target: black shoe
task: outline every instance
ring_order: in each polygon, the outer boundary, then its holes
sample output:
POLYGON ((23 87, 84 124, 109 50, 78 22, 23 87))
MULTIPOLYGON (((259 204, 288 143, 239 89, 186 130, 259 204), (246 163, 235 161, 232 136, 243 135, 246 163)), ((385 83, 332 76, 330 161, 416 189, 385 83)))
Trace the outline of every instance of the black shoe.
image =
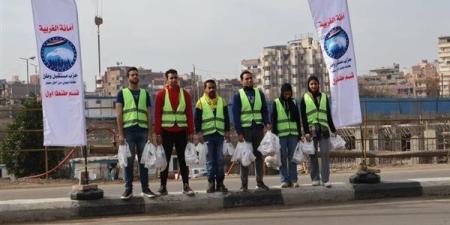
POLYGON ((168 195, 168 190, 167 192, 166 186, 160 186, 159 191, 158 189, 158 194, 161 196, 168 195))
POLYGON ((262 183, 257 184, 256 189, 258 191, 268 191, 269 189, 269 187, 265 185, 265 184, 261 182, 262 183))
POLYGON ((213 181, 209 181, 208 184, 208 189, 205 191, 208 193, 214 193, 216 191, 215 186, 215 182, 213 181))
POLYGON ((183 189, 182 193, 188 196, 194 196, 195 194, 191 188, 190 189, 189 184, 185 183, 184 185, 183 183, 183 189))
POLYGON ((149 198, 153 198, 156 197, 156 194, 152 192, 149 188, 147 188, 143 190, 141 194, 141 195, 149 198))
POLYGON ((217 184, 217 187, 216 191, 224 193, 227 193, 228 191, 228 190, 222 182, 217 184))
POLYGON ((240 189, 240 191, 244 192, 248 192, 248 185, 242 185, 240 189))
POLYGON ((132 193, 132 189, 126 189, 123 194, 122 194, 120 198, 123 200, 127 200, 131 198, 133 194, 132 193))

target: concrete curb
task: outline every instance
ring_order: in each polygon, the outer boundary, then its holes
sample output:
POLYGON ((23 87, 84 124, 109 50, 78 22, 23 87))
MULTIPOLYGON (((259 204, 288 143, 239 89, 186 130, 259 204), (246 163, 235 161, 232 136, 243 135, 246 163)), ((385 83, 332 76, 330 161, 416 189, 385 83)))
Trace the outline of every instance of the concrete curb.
POLYGON ((90 201, 77 201, 66 198, 20 200, 0 201, 0 223, 10 223, 43 221, 84 218, 106 216, 114 216, 136 214, 162 214, 194 212, 216 211, 227 208, 232 208, 277 205, 294 206, 298 205, 342 202, 355 200, 389 198, 396 197, 417 197, 421 196, 442 197, 450 196, 450 181, 429 181, 423 182, 411 181, 403 182, 388 182, 377 184, 335 184, 332 188, 305 186, 293 189, 272 189, 268 191, 257 191, 251 190, 245 193, 233 191, 226 194, 218 193, 209 194, 203 193, 196 193, 195 197, 190 197, 180 194, 173 194, 150 199, 139 197, 135 197, 128 201, 124 201, 117 198, 108 198, 90 201))

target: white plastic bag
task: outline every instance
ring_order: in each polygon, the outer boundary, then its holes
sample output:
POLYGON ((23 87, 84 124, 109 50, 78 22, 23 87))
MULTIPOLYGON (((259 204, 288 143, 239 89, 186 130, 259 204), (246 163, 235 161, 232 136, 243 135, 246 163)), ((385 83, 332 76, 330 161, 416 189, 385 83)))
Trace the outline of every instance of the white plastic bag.
POLYGON ((142 154, 140 163, 143 164, 144 164, 145 167, 149 169, 155 166, 156 160, 156 148, 151 142, 147 142, 147 143, 145 146, 142 154))
POLYGON ((262 140, 260 144, 257 149, 258 151, 262 153, 263 156, 276 154, 277 150, 279 151, 281 147, 280 145, 278 136, 277 136, 270 131, 267 131, 262 140))
POLYGON ((198 143, 196 147, 196 151, 198 152, 198 156, 199 164, 205 164, 207 161, 207 155, 208 151, 207 142, 203 142, 205 143, 198 143))
POLYGON ((118 159, 118 163, 119 167, 123 168, 127 167, 128 163, 128 158, 132 156, 129 147, 129 146, 126 141, 125 144, 121 145, 119 145, 118 153, 117 155, 118 159))
POLYGON ((223 145, 223 153, 224 155, 228 155, 233 156, 233 155, 235 151, 235 149, 231 142, 225 141, 223 145))
POLYGON ((273 169, 279 170, 281 165, 281 147, 275 149, 275 152, 272 152, 271 155, 265 157, 267 158, 264 159, 264 163, 266 163, 266 166, 273 169))
POLYGON ((281 158, 279 153, 271 156, 267 156, 264 161, 267 167, 272 168, 278 170, 281 165, 281 158))
POLYGON ((303 145, 301 141, 299 141, 296 147, 293 155, 292 162, 299 164, 305 161, 305 156, 303 151, 302 150, 302 145, 303 145))
POLYGON ((186 146, 185 151, 185 161, 187 165, 191 165, 198 164, 199 162, 199 160, 197 154, 195 150, 195 148, 194 144, 189 142, 186 146))
POLYGON ((167 163, 166 155, 164 149, 162 145, 158 145, 156 148, 155 153, 155 169, 159 170, 161 172, 165 171, 168 161, 167 163))
POLYGON ((241 151, 240 152, 240 161, 243 167, 244 166, 249 166, 256 158, 253 153, 253 148, 251 143, 247 142, 239 142, 236 148, 236 151, 241 151), (239 150, 238 149, 239 147, 239 150))
POLYGON ((336 150, 345 148, 345 144, 346 144, 345 140, 340 136, 338 135, 334 135, 336 136, 331 136, 330 138, 331 148, 336 150))
POLYGON ((306 142, 302 143, 302 150, 305 154, 309 155, 313 155, 315 154, 315 150, 314 143, 313 141, 304 141, 306 142))
POLYGON ((241 145, 239 144, 243 142, 238 142, 238 143, 235 149, 234 150, 233 154, 231 156, 231 161, 235 161, 233 162, 240 161, 241 159, 241 154, 242 156, 241 151, 243 150, 241 150, 243 145, 241 145))

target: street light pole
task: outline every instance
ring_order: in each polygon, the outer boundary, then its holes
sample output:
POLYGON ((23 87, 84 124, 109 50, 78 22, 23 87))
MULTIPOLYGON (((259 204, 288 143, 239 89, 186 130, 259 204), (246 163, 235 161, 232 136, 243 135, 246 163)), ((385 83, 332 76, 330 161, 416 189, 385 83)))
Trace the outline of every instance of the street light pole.
POLYGON ((29 60, 34 60, 35 58, 35 56, 32 56, 28 58, 24 58, 20 57, 19 59, 21 59, 25 61, 26 63, 27 77, 26 92, 27 92, 26 95, 27 97, 29 94, 29 60))
POLYGON ((37 95, 37 86, 40 85, 38 72, 37 71, 37 67, 38 65, 33 63, 29 63, 33 66, 34 66, 34 74, 37 75, 38 75, 38 83, 33 84, 34 88, 34 93, 36 97, 37 95))
POLYGON ((101 60, 100 43, 100 26, 103 22, 103 21, 102 17, 98 16, 95 16, 95 24, 97 25, 97 29, 98 45, 98 74, 100 78, 101 76, 101 60))

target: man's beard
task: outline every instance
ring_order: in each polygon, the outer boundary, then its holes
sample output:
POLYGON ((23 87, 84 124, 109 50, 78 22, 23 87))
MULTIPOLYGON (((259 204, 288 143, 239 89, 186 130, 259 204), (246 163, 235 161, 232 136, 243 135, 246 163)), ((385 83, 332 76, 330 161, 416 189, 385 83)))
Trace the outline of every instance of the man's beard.
POLYGON ((216 93, 215 92, 211 92, 207 95, 211 98, 216 98, 216 93))

